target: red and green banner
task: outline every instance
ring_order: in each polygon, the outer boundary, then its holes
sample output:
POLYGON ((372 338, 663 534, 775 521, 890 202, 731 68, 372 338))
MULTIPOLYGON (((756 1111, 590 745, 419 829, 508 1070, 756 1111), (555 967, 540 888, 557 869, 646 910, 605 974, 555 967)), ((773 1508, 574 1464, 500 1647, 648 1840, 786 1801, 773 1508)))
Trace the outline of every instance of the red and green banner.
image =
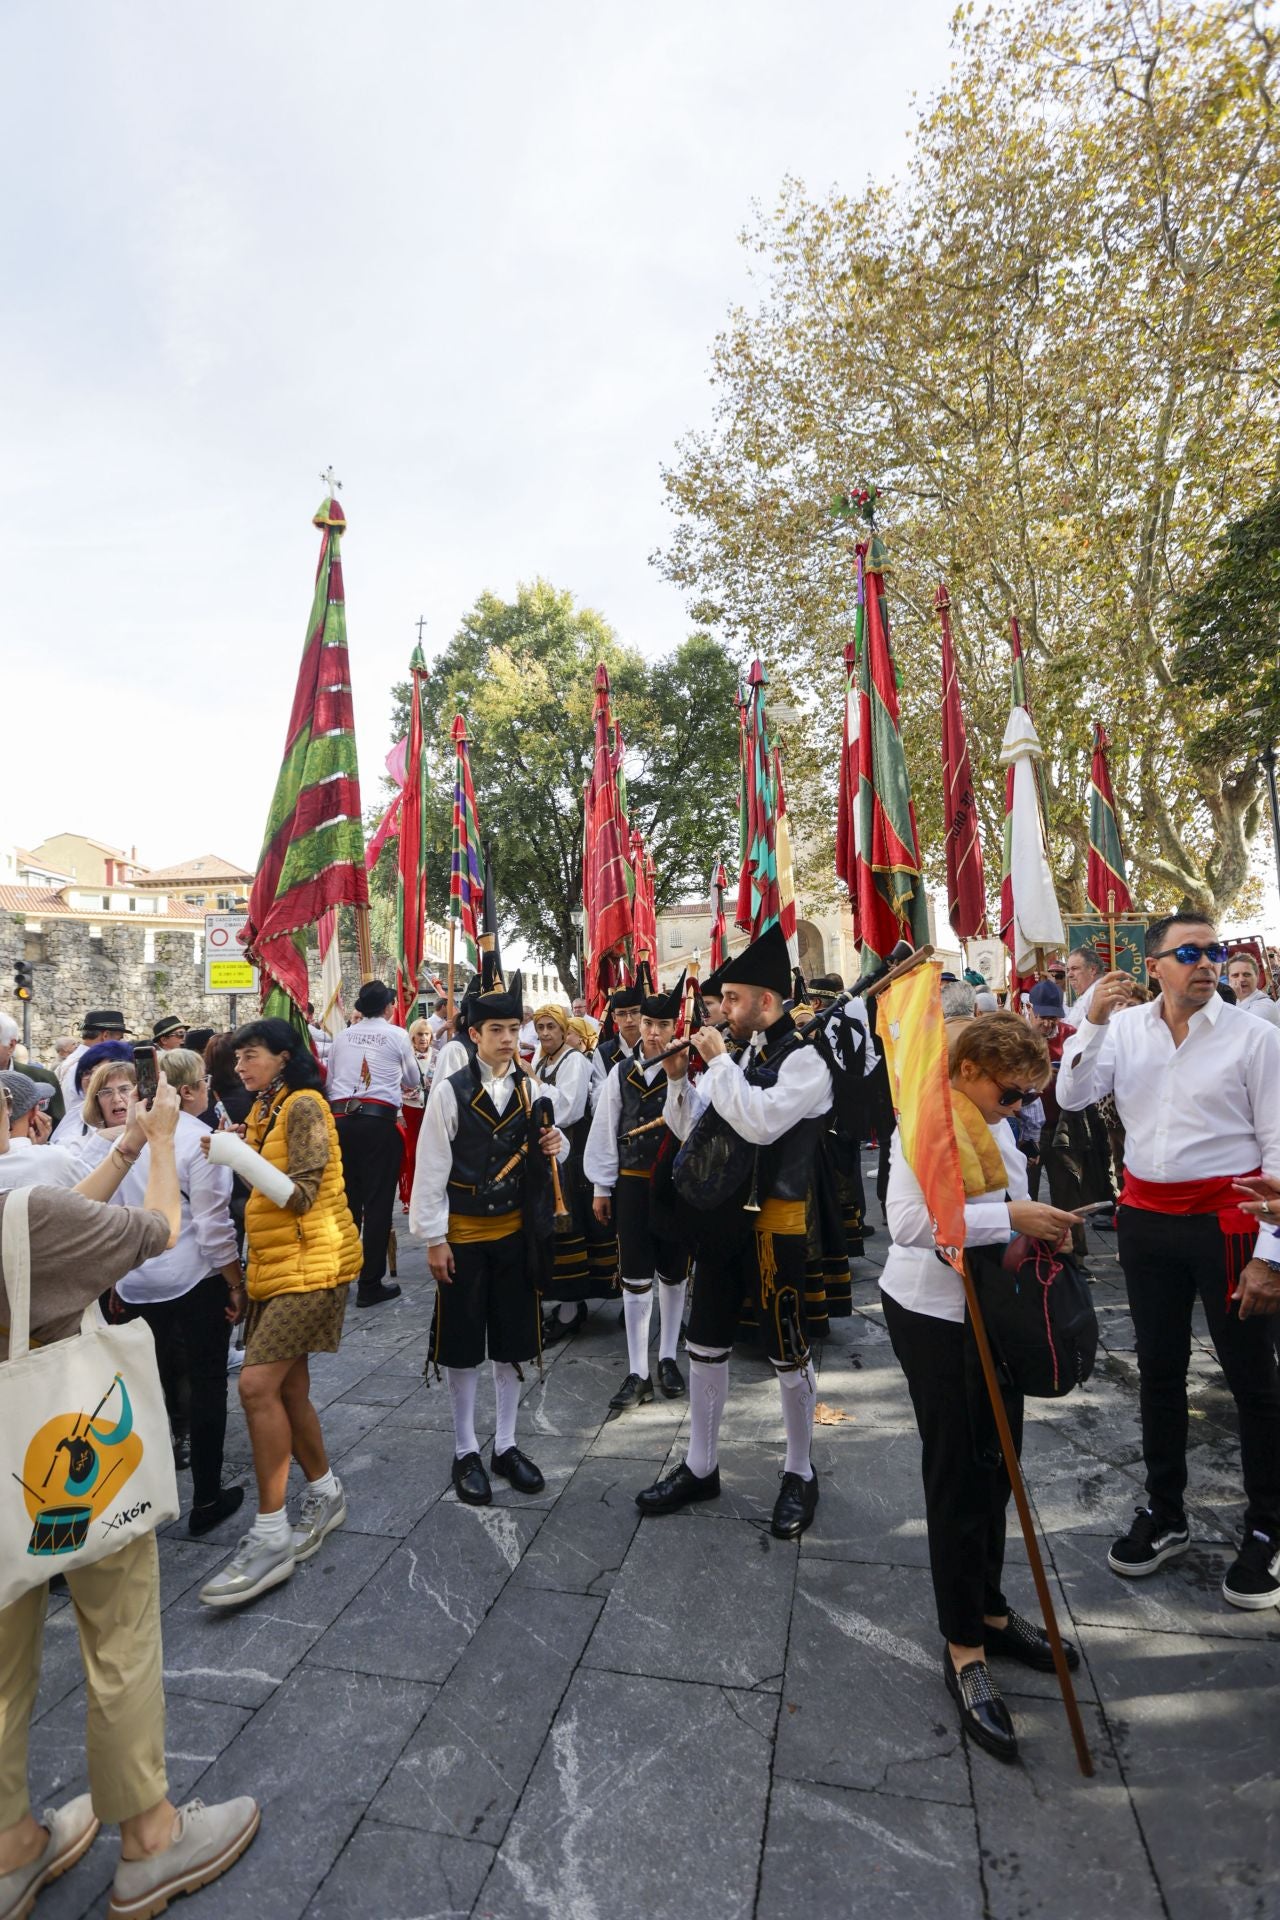
POLYGON ((942 766, 946 830, 944 843, 949 919, 954 933, 961 940, 986 937, 988 929, 984 874, 976 803, 964 715, 956 669, 948 590, 944 581, 937 589, 934 605, 940 619, 942 638, 942 766))
POLYGON ((325 910, 340 905, 368 906, 367 876, 347 643, 340 540, 347 524, 339 501, 327 497, 313 519, 322 532, 314 595, 280 769, 249 902, 246 942, 270 985, 264 997, 264 1012, 300 1019, 308 1003, 307 938, 325 910))
POLYGON ((466 956, 473 968, 480 965, 479 935, 484 929, 485 871, 465 720, 459 713, 453 721, 452 736, 455 746, 455 767, 452 858, 450 880, 450 916, 462 935, 466 956))
POLYGON ((632 895, 635 881, 626 856, 629 845, 619 781, 623 747, 611 715, 609 676, 603 662, 596 670, 593 722, 593 768, 584 790, 584 844, 583 889, 585 970, 584 993, 594 1014, 602 1010, 611 991, 621 981, 627 942, 633 933, 632 895))
POLYGON ((777 812, 776 763, 769 731, 766 703, 767 674, 759 659, 755 659, 739 692, 740 790, 740 871, 735 923, 754 940, 781 917, 777 862, 777 812))
POLYGON ((425 811, 429 780, 426 746, 425 698, 428 673, 420 643, 410 656, 411 684, 409 727, 405 750, 405 777, 400 799, 396 910, 397 1018, 405 1025, 418 1001, 420 975, 425 952, 425 926, 427 898, 425 811))
POLYGON ((632 961, 635 977, 639 978, 641 965, 647 965, 649 977, 656 991, 658 976, 658 947, 655 900, 655 865, 638 829, 632 827, 630 836, 631 864, 634 880, 633 903, 632 961))
POLYGON ((1109 738, 1102 724, 1095 722, 1095 737, 1090 779, 1089 836, 1086 887, 1087 897, 1096 912, 1106 918, 1132 912, 1132 906, 1107 757, 1109 738))
POLYGON ((857 544, 859 618, 855 630, 857 698, 855 726, 846 718, 847 749, 842 766, 838 851, 844 855, 842 878, 854 877, 851 894, 864 974, 877 970, 901 939, 921 947, 928 939, 927 903, 910 782, 900 730, 898 691, 884 590, 884 556, 880 540, 874 535, 857 544), (851 774, 856 763, 856 795, 851 790, 851 774))
POLYGON ((727 933, 725 900, 728 884, 727 874, 723 861, 717 859, 713 867, 710 885, 710 972, 717 972, 724 962, 727 955, 727 933))

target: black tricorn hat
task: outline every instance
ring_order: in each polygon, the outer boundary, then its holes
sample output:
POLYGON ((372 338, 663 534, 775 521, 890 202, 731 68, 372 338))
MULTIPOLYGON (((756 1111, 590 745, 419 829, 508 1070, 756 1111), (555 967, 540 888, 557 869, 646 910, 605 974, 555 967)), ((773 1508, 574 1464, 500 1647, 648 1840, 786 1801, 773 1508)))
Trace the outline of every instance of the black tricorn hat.
POLYGON ((642 1007, 645 997, 645 988, 641 983, 619 989, 609 998, 609 1010, 615 1014, 622 1009, 642 1007))
POLYGON ((506 1021, 513 1020, 520 1021, 523 1017, 523 990, 521 973, 517 969, 504 989, 500 986, 470 994, 466 1002, 470 1026, 478 1028, 487 1020, 506 1021))
POLYGON ((654 1019, 675 1020, 679 1015, 684 992, 686 971, 682 970, 680 977, 674 988, 667 993, 653 992, 646 995, 642 1002, 642 1013, 654 1019))
POLYGON ((790 996, 792 984, 792 965, 786 941, 779 923, 775 921, 741 953, 725 963, 719 971, 722 985, 736 984, 771 990, 784 1000, 790 996))
POLYGON ((82 1026, 82 1034, 87 1036, 104 1032, 128 1032, 123 1012, 119 1010, 109 1009, 105 1010, 90 1010, 85 1014, 82 1026))
POLYGON ((712 971, 699 984, 699 993, 702 998, 712 997, 721 998, 722 979, 725 962, 721 967, 712 971))

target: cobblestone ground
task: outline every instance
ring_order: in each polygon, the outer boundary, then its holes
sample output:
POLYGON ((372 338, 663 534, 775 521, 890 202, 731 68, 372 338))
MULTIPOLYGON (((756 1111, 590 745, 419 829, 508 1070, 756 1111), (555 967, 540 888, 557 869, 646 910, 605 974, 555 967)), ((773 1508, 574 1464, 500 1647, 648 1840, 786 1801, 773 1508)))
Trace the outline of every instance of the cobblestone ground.
MULTIPOLYGON (((883 1328, 875 1279, 884 1230, 855 1268, 855 1317, 838 1323, 821 1359, 820 1402, 845 1418, 818 1428, 819 1515, 799 1546, 774 1542, 767 1528, 782 1455, 776 1389, 759 1361, 736 1357, 722 1438, 723 1498, 665 1521, 639 1523, 632 1495, 682 1454, 682 1402, 607 1420, 606 1400, 626 1367, 616 1309, 601 1311, 525 1390, 519 1441, 544 1469, 547 1490, 533 1502, 502 1489, 489 1510, 463 1508, 448 1489, 451 1442, 447 1392, 421 1379, 432 1300, 421 1253, 402 1255, 405 1300, 371 1314, 351 1312, 341 1353, 315 1363, 316 1396, 349 1506, 349 1524, 288 1584, 240 1615, 210 1616, 196 1590, 235 1543, 236 1523, 197 1543, 177 1523, 161 1539, 169 1755, 174 1798, 253 1792, 265 1806, 261 1836, 236 1870, 186 1903, 192 1919, 457 1920, 467 1915, 585 1920, 824 1916, 1260 1920, 1280 1913, 1280 1615, 1231 1611, 1217 1592, 1240 1510, 1233 1416, 1201 1326, 1193 1359, 1191 1553, 1148 1582, 1123 1583, 1106 1570, 1105 1547, 1141 1495, 1132 1332, 1108 1236, 1093 1241, 1105 1354, 1089 1387, 1061 1404, 1033 1403, 1024 1456, 1063 1622, 1083 1650, 1078 1690, 1098 1773, 1080 1779, 1052 1677, 1004 1671, 1025 1757, 1013 1770, 962 1744, 939 1674, 911 1409, 883 1328)), ((84 1789, 82 1684, 71 1608, 53 1601, 31 1765, 36 1807, 84 1789)), ((114 1862, 114 1836, 40 1899, 39 1920, 102 1914, 114 1862)), ((1010 1597, 1035 1611, 1021 1540, 1011 1547, 1010 1597)), ((249 1452, 234 1403, 228 1461, 243 1475, 249 1452)), ((492 1434, 492 1388, 481 1387, 481 1438, 492 1434)))

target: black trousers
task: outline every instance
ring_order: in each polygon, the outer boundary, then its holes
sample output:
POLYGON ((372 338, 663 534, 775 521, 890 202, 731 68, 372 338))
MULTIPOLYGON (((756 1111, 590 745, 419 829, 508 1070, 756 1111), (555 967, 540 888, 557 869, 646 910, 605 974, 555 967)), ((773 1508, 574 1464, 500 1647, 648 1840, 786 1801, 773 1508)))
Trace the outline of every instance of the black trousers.
POLYGON ((807 1243, 804 1234, 758 1234, 727 1234, 716 1244, 700 1248, 696 1256, 687 1329, 687 1342, 717 1351, 730 1349, 738 1332, 745 1297, 757 1317, 761 1349, 770 1359, 786 1364, 805 1359, 809 1351, 805 1307, 807 1243))
MULTIPOLYGON (((922 1444, 922 1470, 931 1567, 939 1627, 946 1640, 969 1647, 982 1645, 984 1615, 999 1616, 1008 1611, 1002 1585, 1010 1479, 994 1440, 995 1430, 971 1333, 965 1325, 914 1312, 882 1292, 886 1324, 895 1354, 906 1376, 922 1444)), ((1004 1400, 1016 1449, 1021 1450, 1023 1415, 1022 1396, 1007 1392, 1004 1400)))
POLYGON ((403 1145, 393 1109, 388 1108, 386 1115, 364 1113, 342 1114, 335 1118, 341 1149, 347 1203, 363 1244, 363 1264, 358 1288, 363 1291, 380 1284, 385 1274, 403 1145))
POLYGON ((129 1306, 129 1317, 143 1317, 153 1332, 160 1375, 172 1423, 175 1406, 184 1404, 188 1425, 194 1503, 200 1506, 214 1501, 220 1493, 227 1412, 227 1362, 231 1328, 224 1314, 231 1298, 224 1278, 219 1273, 205 1278, 187 1293, 174 1300, 129 1306))
POLYGON ((1203 1304, 1210 1335, 1239 1416, 1242 1473, 1246 1500, 1245 1525, 1280 1539, 1280 1378, 1269 1316, 1241 1319, 1228 1297, 1246 1247, 1232 1247, 1215 1215, 1167 1215, 1122 1205, 1118 1215, 1118 1256, 1124 1272, 1135 1332, 1140 1379, 1140 1410, 1147 1493, 1154 1514, 1166 1521, 1181 1520, 1187 1476, 1188 1405, 1186 1384, 1194 1303, 1198 1294, 1203 1304))
POLYGON ((429 1350, 430 1363, 440 1367, 477 1368, 486 1359, 519 1365, 538 1356, 541 1347, 538 1296, 528 1278, 524 1230, 520 1229, 498 1240, 450 1244, 455 1269, 452 1281, 438 1286, 429 1350))
POLYGON ((646 1280, 659 1276, 671 1284, 684 1280, 688 1263, 687 1255, 678 1243, 654 1231, 651 1220, 649 1177, 635 1177, 624 1173, 619 1176, 613 1195, 613 1213, 619 1249, 621 1274, 624 1280, 646 1280))

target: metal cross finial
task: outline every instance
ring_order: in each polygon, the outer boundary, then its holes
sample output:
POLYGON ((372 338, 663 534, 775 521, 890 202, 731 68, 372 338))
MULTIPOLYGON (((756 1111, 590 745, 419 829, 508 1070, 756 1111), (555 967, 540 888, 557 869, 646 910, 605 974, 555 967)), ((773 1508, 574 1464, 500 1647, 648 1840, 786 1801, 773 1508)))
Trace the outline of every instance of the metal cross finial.
POLYGON ((418 641, 421 647, 425 627, 427 623, 425 616, 420 616, 417 623, 418 641))
POLYGON ((320 476, 330 494, 341 490, 342 483, 335 478, 333 469, 331 464, 322 472, 320 476))

